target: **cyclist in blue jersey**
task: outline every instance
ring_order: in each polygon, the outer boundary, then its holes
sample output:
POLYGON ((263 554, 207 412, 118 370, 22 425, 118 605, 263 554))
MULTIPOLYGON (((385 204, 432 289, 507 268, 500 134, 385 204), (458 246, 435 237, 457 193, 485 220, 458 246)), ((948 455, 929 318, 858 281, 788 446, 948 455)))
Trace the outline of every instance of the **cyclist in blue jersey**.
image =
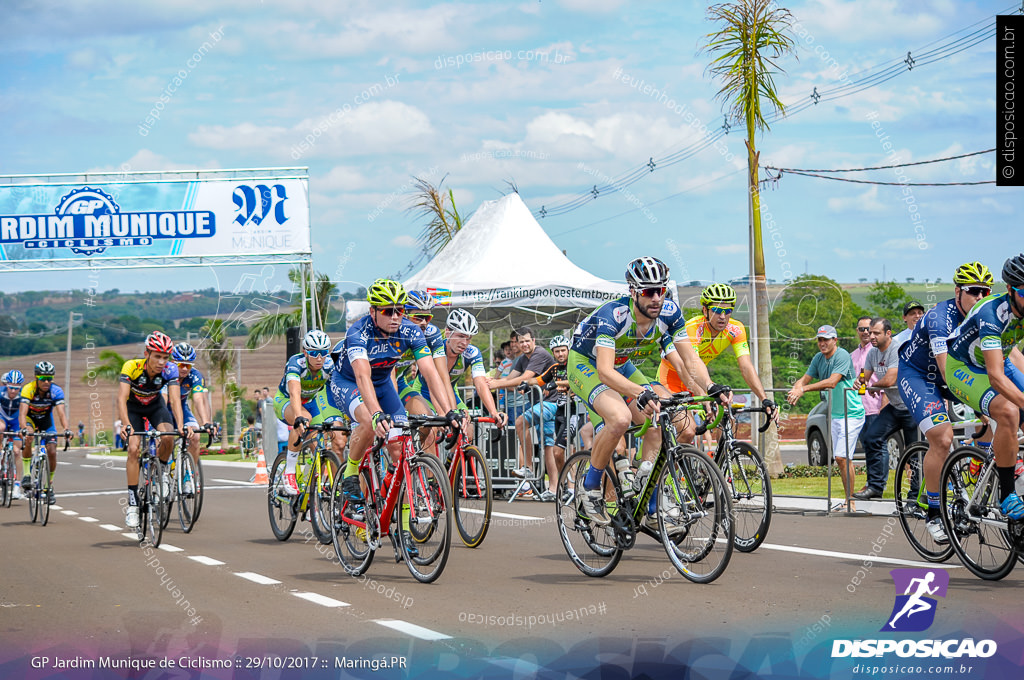
MULTIPOLYGON (((591 467, 584 481, 584 493, 579 495, 583 511, 597 524, 610 523, 600 485, 602 476, 611 460, 613 450, 632 422, 642 423, 645 417, 654 418, 660 409, 660 403, 649 382, 630 360, 635 353, 649 353, 651 343, 659 344, 666 358, 686 384, 696 393, 720 397, 726 402, 730 391, 727 386, 714 384, 689 339, 681 309, 666 297, 669 268, 654 257, 641 257, 629 263, 625 274, 630 292, 629 296, 606 303, 580 323, 574 334, 568 361, 568 378, 570 387, 603 422, 598 425, 591 458, 591 467)), ((652 462, 661 448, 661 428, 651 427, 643 438, 644 461, 652 462)))
MULTIPOLYGON (((423 291, 407 291, 408 299, 405 306, 406 317, 422 331, 433 361, 442 379, 447 379, 447 373, 444 360, 445 353, 444 341, 440 330, 431 323, 433 316, 432 310, 436 303, 432 295, 423 291)), ((429 402, 429 392, 420 379, 413 351, 409 348, 395 366, 394 371, 398 393, 408 413, 419 415, 433 415, 429 402)), ((420 432, 424 448, 436 455, 437 451, 433 428, 422 428, 420 432)))
POLYGON ((956 269, 953 278, 955 286, 954 297, 935 306, 919 320, 910 337, 901 347, 897 377, 901 396, 913 419, 927 440, 928 448, 923 465, 928 499, 928 515, 927 528, 936 544, 944 544, 948 542, 939 513, 939 481, 943 464, 953 442, 953 429, 948 416, 945 400, 954 398, 944 379, 947 362, 947 339, 977 301, 989 294, 994 280, 991 271, 979 262, 967 262, 956 269))
MULTIPOLYGON (((299 491, 295 475, 301 441, 307 423, 315 420, 321 414, 316 396, 327 383, 334 365, 330 356, 331 344, 329 336, 321 330, 312 329, 303 337, 301 353, 289 357, 285 371, 274 399, 275 414, 278 419, 294 427, 288 438, 285 472, 281 481, 281 491, 286 495, 297 495, 299 491)), ((340 456, 344 449, 344 442, 339 433, 332 433, 332 449, 340 456)))
POLYGON ((420 374, 431 394, 430 399, 437 413, 443 413, 452 427, 457 427, 460 417, 452 408, 422 332, 418 326, 404 317, 408 294, 399 282, 379 278, 367 290, 370 313, 353 324, 347 332, 340 364, 336 367, 325 390, 319 395, 328 416, 347 414, 358 424, 352 436, 342 488, 357 514, 362 495, 358 475, 358 467, 375 434, 388 440, 392 460, 398 460, 401 444, 396 440, 402 430, 391 426, 407 424, 407 414, 391 376, 394 367, 407 350, 411 350, 420 374))
MULTIPOLYGON (((193 470, 198 467, 200 437, 199 432, 200 428, 212 423, 206 397, 208 391, 202 373, 195 368, 197 353, 193 346, 185 341, 174 346, 170 361, 176 364, 178 369, 182 412, 185 426, 194 429, 188 440, 188 451, 193 461, 193 470), (194 413, 188 402, 189 396, 193 396, 194 413)), ((186 479, 184 483, 184 493, 189 494, 194 492, 192 479, 186 479)))
MULTIPOLYGON (((19 423, 24 441, 22 452, 25 476, 22 481, 22 487, 27 492, 31 487, 30 473, 33 441, 33 436, 43 435, 40 443, 46 450, 50 468, 49 481, 53 480, 57 465, 56 459, 57 431, 54 420, 54 413, 62 428, 67 439, 71 435, 65 412, 65 396, 62 389, 53 382, 55 367, 51 362, 43 360, 34 366, 35 380, 24 385, 21 392, 21 403, 19 409, 19 423)), ((48 503, 53 504, 55 500, 52 482, 48 491, 48 503)))
MULTIPOLYGON (((5 373, 0 381, 0 433, 5 432, 17 435, 20 429, 19 414, 21 400, 20 396, 24 381, 24 376, 20 370, 12 370, 5 373)), ((22 445, 22 440, 20 436, 11 437, 16 461, 20 456, 22 445)), ((16 475, 13 490, 13 499, 19 499, 23 497, 20 480, 16 475)))
POLYGON ((946 380, 952 392, 966 404, 996 421, 992 446, 999 482, 1000 511, 1007 520, 1024 520, 1024 503, 1015 490, 1015 467, 1018 449, 1018 429, 1024 421, 1024 357, 1018 348, 1024 340, 1024 253, 1007 259, 1002 270, 1002 278, 1007 287, 1006 293, 989 296, 975 304, 964 320, 948 339, 949 356, 945 370, 946 380))

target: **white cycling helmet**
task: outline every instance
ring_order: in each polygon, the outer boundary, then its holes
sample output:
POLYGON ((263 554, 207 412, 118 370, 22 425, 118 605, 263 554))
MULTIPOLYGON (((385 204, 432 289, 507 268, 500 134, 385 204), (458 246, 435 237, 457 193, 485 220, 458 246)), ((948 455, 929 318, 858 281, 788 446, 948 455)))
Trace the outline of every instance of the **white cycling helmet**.
POLYGON ((560 334, 553 337, 549 343, 549 349, 553 349, 557 347, 569 347, 570 344, 567 338, 563 335, 560 334))
POLYGON ((463 309, 454 309, 448 315, 446 322, 446 328, 451 331, 462 333, 471 336, 475 335, 479 330, 478 322, 474 316, 469 312, 463 309))
POLYGON ((329 336, 321 330, 314 329, 309 331, 304 337, 302 343, 302 349, 306 351, 327 351, 331 349, 331 341, 329 336))

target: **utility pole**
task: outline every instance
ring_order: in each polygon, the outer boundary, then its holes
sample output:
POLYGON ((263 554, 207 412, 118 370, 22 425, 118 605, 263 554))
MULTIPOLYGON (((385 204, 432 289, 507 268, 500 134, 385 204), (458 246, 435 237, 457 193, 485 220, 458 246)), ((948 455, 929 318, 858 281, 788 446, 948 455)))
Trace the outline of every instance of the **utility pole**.
MULTIPOLYGON (((238 437, 241 431, 241 397, 236 399, 235 406, 235 436, 238 437)), ((242 351, 240 347, 237 351, 237 374, 236 387, 241 387, 242 369, 242 351)), ((237 395, 241 395, 241 390, 236 390, 237 395)))
POLYGON ((73 319, 75 312, 71 311, 69 315, 66 350, 64 386, 65 398, 65 412, 67 415, 69 429, 71 425, 70 374, 71 358, 73 319))

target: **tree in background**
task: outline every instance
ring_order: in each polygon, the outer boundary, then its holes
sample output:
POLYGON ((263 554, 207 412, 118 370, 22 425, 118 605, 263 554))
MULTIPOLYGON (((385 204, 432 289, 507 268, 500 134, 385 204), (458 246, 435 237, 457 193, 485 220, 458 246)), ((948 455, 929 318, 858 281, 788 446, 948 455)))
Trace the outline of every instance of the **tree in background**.
MULTIPOLYGON (((794 52, 794 42, 791 36, 793 17, 789 11, 776 5, 774 0, 738 0, 734 2, 713 5, 707 11, 707 18, 720 28, 707 36, 703 50, 713 56, 707 70, 722 84, 715 97, 724 101, 728 119, 745 122, 748 172, 748 197, 750 210, 757 335, 753 340, 757 349, 757 369, 768 390, 772 387, 772 355, 770 343, 769 310, 762 239, 759 188, 759 156, 755 144, 755 132, 770 129, 762 111, 763 99, 777 112, 784 113, 786 109, 777 94, 774 75, 783 72, 777 65, 777 60, 794 52)), ((783 468, 775 428, 770 428, 767 434, 766 463, 772 477, 780 474, 783 468)))
POLYGON ((431 254, 435 254, 448 244, 454 236, 463 226, 463 220, 456 207, 452 189, 448 189, 446 195, 442 187, 444 178, 435 186, 425 179, 415 178, 416 189, 413 193, 413 201, 409 209, 425 218, 427 222, 418 239, 422 247, 431 254))
POLYGON ((233 345, 227 337, 224 321, 220 319, 211 319, 201 328, 202 338, 196 347, 198 351, 206 358, 208 374, 216 377, 221 397, 221 411, 226 414, 227 397, 229 389, 229 374, 231 378, 231 391, 235 389, 235 381, 232 373, 236 360, 233 345))
POLYGON ((898 320, 902 314, 902 306, 910 298, 902 286, 894 281, 879 281, 870 286, 867 299, 871 306, 872 316, 898 320))
MULTIPOLYGON (((289 312, 266 314, 249 327, 246 343, 246 349, 257 349, 279 336, 283 336, 288 327, 300 326, 302 312, 301 303, 296 309, 289 312)), ((306 278, 304 299, 308 299, 311 292, 315 292, 316 306, 308 305, 306 311, 309 328, 322 328, 330 310, 331 298, 338 294, 338 289, 326 273, 318 273, 314 275, 315 282, 306 278)), ((295 267, 288 271, 288 277, 297 290, 301 285, 301 268, 295 267)))

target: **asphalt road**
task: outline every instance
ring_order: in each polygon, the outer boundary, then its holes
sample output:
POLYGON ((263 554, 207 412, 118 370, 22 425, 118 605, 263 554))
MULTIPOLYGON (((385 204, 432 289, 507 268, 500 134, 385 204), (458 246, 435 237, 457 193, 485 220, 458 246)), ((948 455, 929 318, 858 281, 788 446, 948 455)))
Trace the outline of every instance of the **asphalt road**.
MULTIPOLYGON (((430 586, 414 581, 404 564, 395 564, 389 547, 379 551, 365 578, 349 577, 301 522, 291 540, 279 543, 269 529, 264 488, 249 484, 251 469, 205 466, 207 493, 202 516, 193 534, 183 534, 174 516, 160 548, 149 554, 123 532, 124 461, 99 461, 74 451, 62 454, 55 484, 59 495, 47 527, 30 524, 25 500, 0 511, 0 677, 247 677, 534 677, 581 677, 600 664, 623 671, 601 677, 679 677, 682 663, 702 672, 692 677, 728 677, 737 666, 754 670, 762 677, 853 677, 854 659, 830 659, 833 640, 876 638, 894 606, 893 568, 930 567, 914 554, 893 516, 823 516, 779 508, 765 544, 755 554, 734 553, 726 574, 710 585, 691 584, 673 569, 659 544, 642 535, 610 576, 587 579, 570 563, 559 540, 551 504, 528 501, 495 502, 492 528, 484 543, 474 551, 456 543, 442 577, 430 586), (54 663, 111 663, 130 658, 136 663, 175 665, 168 675, 90 670, 61 671, 54 663), (376 669, 345 666, 393 656, 396 666, 376 669)), ((979 580, 953 559, 948 563, 949 593, 938 604, 935 622, 926 637, 995 637, 1014 669, 1020 666, 1022 567, 997 584, 979 580)))

